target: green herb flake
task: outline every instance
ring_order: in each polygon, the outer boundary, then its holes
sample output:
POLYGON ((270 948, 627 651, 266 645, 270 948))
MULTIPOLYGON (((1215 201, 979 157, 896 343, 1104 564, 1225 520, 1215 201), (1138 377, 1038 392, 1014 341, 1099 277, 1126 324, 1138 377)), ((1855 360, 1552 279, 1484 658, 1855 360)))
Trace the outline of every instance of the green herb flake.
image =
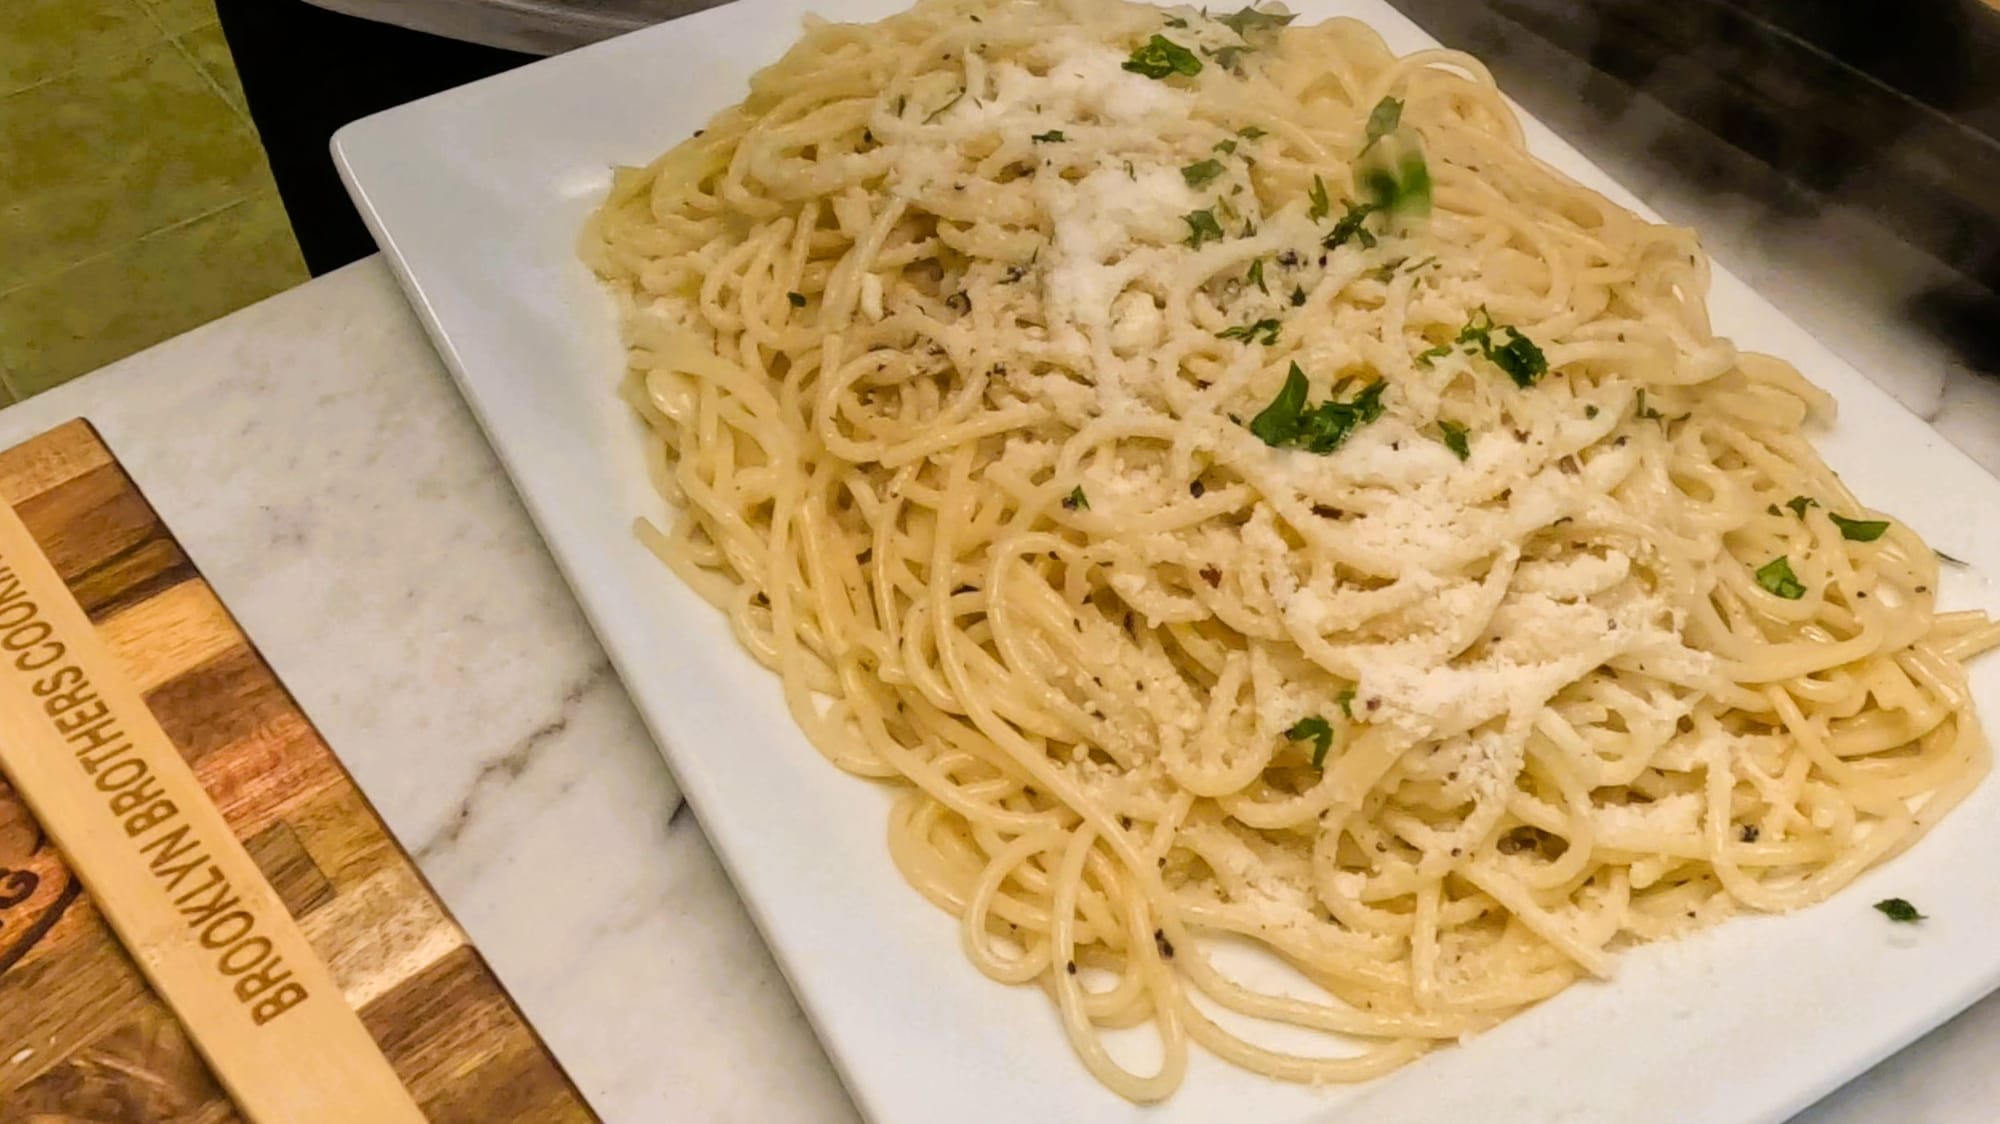
POLYGON ((1255 285, 1260 292, 1269 293, 1264 274, 1264 259, 1260 257, 1253 261, 1246 274, 1246 283, 1255 285))
POLYGON ((1829 513, 1828 517, 1841 532, 1844 540, 1867 543, 1879 540, 1891 524, 1885 520, 1856 520, 1847 518, 1837 514, 1829 513))
POLYGON ((1517 386, 1525 388, 1533 385, 1549 369, 1545 354, 1532 341, 1512 328, 1508 328, 1509 340, 1487 352, 1487 357, 1503 370, 1517 386))
POLYGON ((1807 509, 1813 506, 1818 506, 1817 501, 1804 495, 1796 495, 1786 502, 1785 507, 1789 508, 1796 516, 1803 518, 1807 509))
POLYGON ((1222 241, 1225 235, 1212 210, 1203 209, 1183 216, 1190 230, 1186 245, 1197 250, 1207 241, 1222 241))
POLYGON ((1300 720, 1286 731, 1286 737, 1293 741, 1311 740, 1314 744, 1311 756, 1311 764, 1316 769, 1323 768, 1325 759, 1332 743, 1333 731, 1327 720, 1318 716, 1310 716, 1300 720))
POLYGON ((1153 79, 1163 79, 1176 75, 1192 77, 1200 73, 1203 64, 1193 52, 1159 34, 1154 34, 1145 45, 1135 50, 1122 65, 1122 69, 1153 79))
POLYGON ((1330 214, 1331 204, 1324 182, 1319 175, 1315 173, 1309 193, 1310 206, 1308 213, 1311 220, 1316 222, 1324 219, 1330 214))
POLYGON ((1262 319, 1253 323, 1229 328, 1217 333, 1217 338, 1236 340, 1247 342, 1261 342, 1267 345, 1274 345, 1277 341, 1281 326, 1277 319, 1262 319))
POLYGON ((1799 600, 1807 590, 1793 572, 1786 556, 1779 556, 1755 571, 1755 578, 1759 586, 1777 597, 1788 600, 1799 600))
POLYGON ((1204 49, 1204 53, 1208 54, 1222 69, 1240 73, 1239 66, 1242 55, 1254 48, 1241 45, 1231 45, 1212 50, 1204 49))
POLYGON ((1783 512, 1776 504, 1768 504, 1766 510, 1767 514, 1774 517, 1782 516, 1783 512))
POLYGON ((1384 97, 1376 105, 1370 113, 1366 126, 1366 142, 1364 150, 1394 131, 1399 127, 1403 106, 1402 101, 1393 97, 1384 97))
POLYGON ((1278 31, 1288 25, 1296 18, 1295 14, 1278 11, 1266 11, 1247 6, 1229 15, 1217 17, 1217 21, 1230 28, 1247 41, 1255 34, 1278 31))
POLYGON ((1529 388, 1549 370, 1545 354, 1530 339, 1511 326, 1495 324, 1483 306, 1468 320, 1455 342, 1471 345, 1503 371, 1518 387, 1529 388))
POLYGON ((1171 29, 1184 29, 1189 26, 1186 20, 1180 17, 1169 17, 1165 22, 1165 26, 1171 29))
POLYGON ((1400 259, 1394 262, 1386 263, 1366 271, 1363 275, 1373 280, 1386 284, 1390 283, 1396 274, 1397 267, 1402 263, 1400 259))
POLYGON ((1301 368, 1294 361, 1276 398, 1253 418, 1249 426, 1252 433, 1269 446, 1301 448, 1322 456, 1334 452, 1354 430, 1379 418, 1385 410, 1381 400, 1387 384, 1378 380, 1359 391, 1352 400, 1343 402, 1336 397, 1311 408, 1307 407, 1309 384, 1301 368))
POLYGON ((1308 381, 1297 363, 1292 362, 1286 379, 1275 399, 1256 415, 1249 424, 1251 433, 1267 444, 1275 447, 1290 444, 1300 430, 1300 419, 1305 410, 1309 391, 1308 381))
POLYGON ((1222 163, 1218 160, 1211 158, 1183 167, 1182 172, 1186 185, 1192 189, 1200 189, 1222 175, 1225 169, 1222 163))
POLYGON ((1061 506, 1068 510, 1089 510, 1090 506, 1082 486, 1077 486, 1061 502, 1061 506))
POLYGON ((1641 388, 1636 392, 1636 401, 1635 416, 1640 419, 1651 420, 1663 420, 1663 415, 1656 409, 1648 406, 1645 389, 1641 388))
POLYGON ((1036 143, 1061 143, 1067 140, 1066 136, 1062 130, 1053 130, 1033 135, 1030 139, 1036 143))
POLYGON ((1412 136, 1399 135, 1362 157, 1358 179, 1365 193, 1377 208, 1385 211, 1415 215, 1429 214, 1432 204, 1433 186, 1425 157, 1412 136))
POLYGON ((1358 240, 1364 248, 1373 248, 1377 242, 1375 235, 1364 227, 1365 220, 1377 209, 1371 205, 1343 201, 1347 209, 1345 213, 1322 243, 1323 248, 1334 249, 1351 240, 1358 240))
POLYGON ((787 299, 791 306, 795 308, 801 308, 805 307, 807 303, 807 299, 804 294, 796 291, 787 292, 787 299))
POLYGON ((1345 717, 1351 721, 1353 717, 1351 706, 1356 697, 1356 690, 1350 687, 1342 690, 1336 697, 1336 702, 1345 717))
POLYGON ((1906 900, 1901 898, 1888 898, 1874 903, 1873 908, 1880 912, 1893 922, 1910 924, 1924 921, 1927 917, 1906 900))
POLYGON ((1237 142, 1232 139, 1226 139, 1215 144, 1212 150, 1226 155, 1233 154, 1237 148, 1237 142))
POLYGON ((1449 356, 1453 350, 1451 344, 1441 344, 1418 354, 1415 358, 1416 365, 1422 368, 1428 369, 1432 366, 1435 359, 1449 356))
POLYGON ((1266 131, 1257 126, 1251 125, 1237 130, 1237 135, 1247 140, 1257 140, 1267 135, 1266 131))
POLYGON ((1438 423, 1444 445, 1462 462, 1467 461, 1470 455, 1468 432, 1466 427, 1441 418, 1438 423))
POLYGON ((1588 420, 1593 420, 1599 416, 1600 412, 1599 407, 1593 404, 1587 404, 1585 408, 1584 415, 1588 420))

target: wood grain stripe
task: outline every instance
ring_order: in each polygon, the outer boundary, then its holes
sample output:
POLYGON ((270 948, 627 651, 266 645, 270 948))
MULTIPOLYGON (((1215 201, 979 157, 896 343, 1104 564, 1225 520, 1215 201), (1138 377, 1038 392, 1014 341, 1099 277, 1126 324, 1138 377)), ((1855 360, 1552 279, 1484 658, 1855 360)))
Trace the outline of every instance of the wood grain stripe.
MULTIPOLYGON (((433 1120, 509 1124, 592 1120, 589 1110, 280 682, 89 426, 77 421, 0 455, 0 497, 12 502, 118 664, 147 686, 142 704, 194 775, 275 896, 273 907, 298 918, 308 941, 333 967, 329 986, 361 1006, 361 1019, 397 1074, 433 1120)), ((221 1124, 241 1119, 167 1007, 155 995, 36 822, 0 782, 0 1120, 221 1124)))

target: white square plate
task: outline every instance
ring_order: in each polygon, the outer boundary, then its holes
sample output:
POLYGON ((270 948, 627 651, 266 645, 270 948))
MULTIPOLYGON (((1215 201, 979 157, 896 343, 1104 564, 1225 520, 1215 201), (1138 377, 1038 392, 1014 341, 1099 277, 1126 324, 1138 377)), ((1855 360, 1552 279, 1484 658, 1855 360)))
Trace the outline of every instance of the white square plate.
MULTIPOLYGON (((905 886, 885 851, 885 790, 842 775, 815 753, 789 720, 775 680, 738 649, 720 619, 633 540, 632 519, 660 510, 643 473, 636 426, 613 395, 623 365, 610 306, 573 253, 578 226, 607 186, 613 163, 644 164, 744 95, 748 73, 782 54, 809 10, 852 21, 890 15, 905 0, 743 0, 385 112, 343 129, 333 145, 344 176, 431 335, 503 460, 849 1087, 877 1121, 1371 1121, 1768 1121, 1781 1119, 2000 985, 2000 810, 1990 781, 1920 846, 1823 906, 1785 917, 1738 919, 1696 938, 1625 955, 1614 982, 1580 985, 1489 1033, 1364 1086, 1311 1090, 1247 1075, 1199 1055, 1180 1094, 1164 1107, 1142 1111, 1101 1090, 1076 1062, 1042 993, 990 983, 961 958, 954 923, 905 886), (1868 904, 1892 893, 1916 901, 1932 919, 1909 929, 1886 925, 1868 904)), ((2000 561, 2000 521, 1967 517, 2000 510, 2000 484, 1731 276, 1717 272, 1711 303, 1718 328, 1746 346, 1787 357, 1838 397, 1845 419, 1821 444, 1857 492, 1963 559, 2000 561)), ((1304 0, 1303 19, 1358 15, 1403 53, 1434 42, 1380 0, 1304 0)), ((1558 168, 1645 214, 1644 207, 1547 130, 1528 121, 1531 147, 1558 168)), ((1950 576, 1948 603, 1998 607, 1977 571, 1950 576)), ((1975 681, 1987 713, 2000 713, 2000 661, 1988 660, 1975 681)))

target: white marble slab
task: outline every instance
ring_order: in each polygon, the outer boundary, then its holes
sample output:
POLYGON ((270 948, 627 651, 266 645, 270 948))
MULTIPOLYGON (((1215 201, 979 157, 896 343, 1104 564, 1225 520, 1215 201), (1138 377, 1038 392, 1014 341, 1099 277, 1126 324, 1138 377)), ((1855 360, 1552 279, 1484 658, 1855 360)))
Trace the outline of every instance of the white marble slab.
MULTIPOLYGON (((853 1121, 848 1100, 483 440, 379 260, 371 258, 0 413, 0 441, 10 445, 80 414, 94 422, 422 867, 599 1112, 609 1121, 853 1121)), ((2000 998, 1989 999, 1797 1118, 1811 1124, 1860 1124, 1890 1118, 1940 1124, 1979 1124, 2000 1118, 2000 998)), ((1948 371, 1931 401, 1925 373, 1900 382, 1943 433, 1990 467, 2000 467, 2000 386, 1948 371)))
POLYGON ((611 1120, 852 1120, 839 1084, 489 450, 380 261, 371 258, 0 413, 0 444, 12 445, 77 415, 90 418, 293 692, 599 1111, 611 1120))

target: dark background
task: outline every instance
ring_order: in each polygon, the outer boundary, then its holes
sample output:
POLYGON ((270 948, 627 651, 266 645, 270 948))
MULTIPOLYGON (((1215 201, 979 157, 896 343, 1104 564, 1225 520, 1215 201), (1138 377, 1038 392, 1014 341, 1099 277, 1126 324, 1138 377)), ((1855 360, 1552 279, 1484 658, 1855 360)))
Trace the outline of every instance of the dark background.
POLYGON ((1477 55, 1490 66, 1504 91, 1645 196, 1650 193, 1627 177, 1644 168, 1683 191, 1737 197, 1776 245, 1824 235, 1863 257, 1901 242, 1922 259, 1872 271, 1866 259, 1844 272, 1859 301, 1894 305, 1971 369, 2000 376, 2000 12, 1978 0, 1488 0, 1391 0, 1445 44, 1477 55))

